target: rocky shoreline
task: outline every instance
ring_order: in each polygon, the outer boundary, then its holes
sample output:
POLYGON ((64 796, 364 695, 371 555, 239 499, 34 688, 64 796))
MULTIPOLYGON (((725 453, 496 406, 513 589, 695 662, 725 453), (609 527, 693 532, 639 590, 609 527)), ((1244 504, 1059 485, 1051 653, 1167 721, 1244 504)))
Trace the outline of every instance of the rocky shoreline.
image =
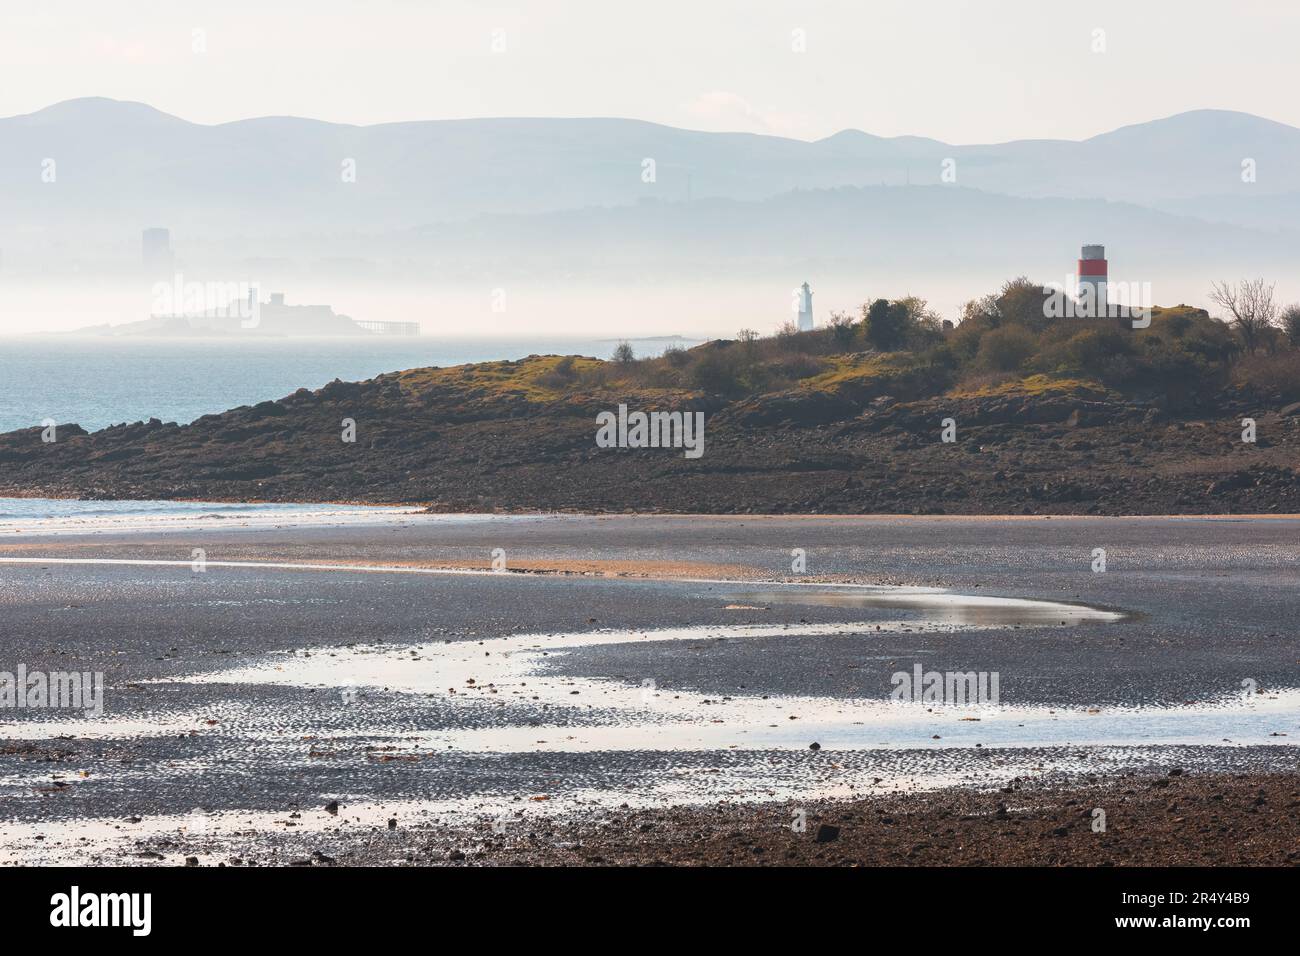
POLYGON ((1286 775, 1188 777, 1175 767, 1163 776, 1055 788, 1013 784, 993 793, 959 790, 897 795, 807 807, 802 832, 791 828, 800 808, 792 804, 624 812, 604 828, 573 823, 548 844, 511 847, 509 839, 485 843, 476 863, 612 865, 963 866, 1292 866, 1300 864, 1300 779, 1286 775), (1101 818, 1096 809, 1105 812, 1105 830, 1096 830, 1101 818))
POLYGON ((90 498, 417 503, 439 512, 569 511, 602 513, 1158 514, 1300 513, 1300 477, 1295 464, 1300 441, 1300 404, 1280 405, 1229 393, 1213 403, 1182 409, 1087 391, 1001 394, 909 401, 794 392, 730 401, 713 396, 655 391, 639 395, 574 392, 555 399, 515 385, 551 356, 463 368, 503 370, 508 384, 495 389, 433 370, 394 373, 361 383, 340 383, 198 419, 185 427, 154 420, 87 433, 74 424, 58 425, 50 442, 38 427, 0 435, 0 495, 90 498), (676 448, 598 448, 596 415, 620 402, 637 407, 699 410, 706 414, 704 454, 691 460, 676 448), (1242 441, 1245 418, 1255 420, 1255 442, 1242 441), (944 419, 953 420, 955 441, 942 441, 944 419), (342 439, 348 421, 355 422, 355 442, 342 439))
POLYGON ((1057 784, 1017 780, 995 791, 959 787, 925 792, 897 792, 844 801, 737 803, 599 812, 554 819, 489 820, 476 827, 396 828, 342 838, 274 840, 275 851, 254 841, 217 865, 360 866, 745 866, 850 867, 1023 866, 1080 867, 1171 866, 1300 866, 1300 778, 1293 774, 1193 774, 1176 767, 1162 772, 1057 784))

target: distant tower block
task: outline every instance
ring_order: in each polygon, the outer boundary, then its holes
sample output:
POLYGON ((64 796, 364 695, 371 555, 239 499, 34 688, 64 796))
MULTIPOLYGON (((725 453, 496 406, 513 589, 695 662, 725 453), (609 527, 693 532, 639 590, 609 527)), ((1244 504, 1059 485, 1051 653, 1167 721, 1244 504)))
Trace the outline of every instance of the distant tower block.
POLYGON ((1077 267, 1078 291, 1082 315, 1096 317, 1105 315, 1107 307, 1107 291, 1108 277, 1104 245, 1083 245, 1077 267))
POLYGON ((813 294, 808 283, 804 281, 799 292, 799 300, 798 327, 799 331, 810 331, 814 328, 812 298, 813 294))
POLYGON ((170 234, 167 228, 149 228, 142 231, 142 261, 146 270, 154 274, 162 274, 171 272, 173 267, 173 254, 170 242, 170 234))

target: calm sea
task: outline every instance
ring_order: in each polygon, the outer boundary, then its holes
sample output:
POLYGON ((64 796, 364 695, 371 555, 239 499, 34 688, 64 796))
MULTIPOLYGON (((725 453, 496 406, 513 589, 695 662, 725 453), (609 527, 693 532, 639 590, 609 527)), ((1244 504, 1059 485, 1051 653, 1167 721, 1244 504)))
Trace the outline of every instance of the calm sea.
MULTIPOLYGON (((301 387, 316 389, 336 378, 349 381, 409 368, 519 358, 532 354, 574 353, 608 358, 616 341, 553 338, 530 340, 452 340, 429 338, 300 339, 261 341, 191 340, 180 341, 66 337, 0 338, 0 432, 37 425, 49 418, 60 424, 74 422, 91 431, 113 424, 156 418, 185 424, 203 415, 286 396, 301 387)), ((658 354, 669 342, 659 339, 632 342, 638 354, 658 354)))

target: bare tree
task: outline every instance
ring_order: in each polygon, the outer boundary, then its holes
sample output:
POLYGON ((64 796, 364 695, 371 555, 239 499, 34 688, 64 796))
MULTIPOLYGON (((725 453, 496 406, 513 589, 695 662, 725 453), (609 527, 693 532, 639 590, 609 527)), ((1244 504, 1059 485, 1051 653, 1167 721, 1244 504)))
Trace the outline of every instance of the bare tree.
POLYGON ((941 316, 935 311, 929 308, 927 300, 910 294, 900 300, 906 307, 913 323, 925 329, 937 330, 941 329, 941 316))
POLYGON ((627 341, 622 341, 617 345, 612 357, 615 362, 621 365, 628 365, 634 361, 635 357, 632 347, 627 341))
POLYGON ((1274 284, 1266 284, 1263 278, 1250 280, 1243 279, 1239 284, 1231 284, 1225 281, 1214 282, 1209 299, 1233 315, 1232 324, 1237 330, 1246 349, 1252 353, 1262 344, 1276 324, 1278 308, 1274 300, 1274 284))
POLYGON ((835 343, 839 348, 846 349, 851 345, 855 333, 854 324, 855 320, 853 314, 842 311, 833 311, 830 316, 829 323, 835 343))
POLYGON ((757 345, 759 338, 758 332, 749 328, 743 328, 738 331, 737 338, 743 348, 745 361, 751 364, 755 361, 757 354, 757 345))

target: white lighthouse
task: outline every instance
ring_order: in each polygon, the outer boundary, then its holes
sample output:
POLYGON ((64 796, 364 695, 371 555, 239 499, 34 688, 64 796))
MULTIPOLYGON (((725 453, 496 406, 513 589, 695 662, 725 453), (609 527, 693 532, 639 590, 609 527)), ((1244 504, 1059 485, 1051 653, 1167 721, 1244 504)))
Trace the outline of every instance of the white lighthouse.
POLYGON ((812 298, 813 294, 808 283, 804 281, 798 293, 798 331, 810 331, 814 328, 812 298))

